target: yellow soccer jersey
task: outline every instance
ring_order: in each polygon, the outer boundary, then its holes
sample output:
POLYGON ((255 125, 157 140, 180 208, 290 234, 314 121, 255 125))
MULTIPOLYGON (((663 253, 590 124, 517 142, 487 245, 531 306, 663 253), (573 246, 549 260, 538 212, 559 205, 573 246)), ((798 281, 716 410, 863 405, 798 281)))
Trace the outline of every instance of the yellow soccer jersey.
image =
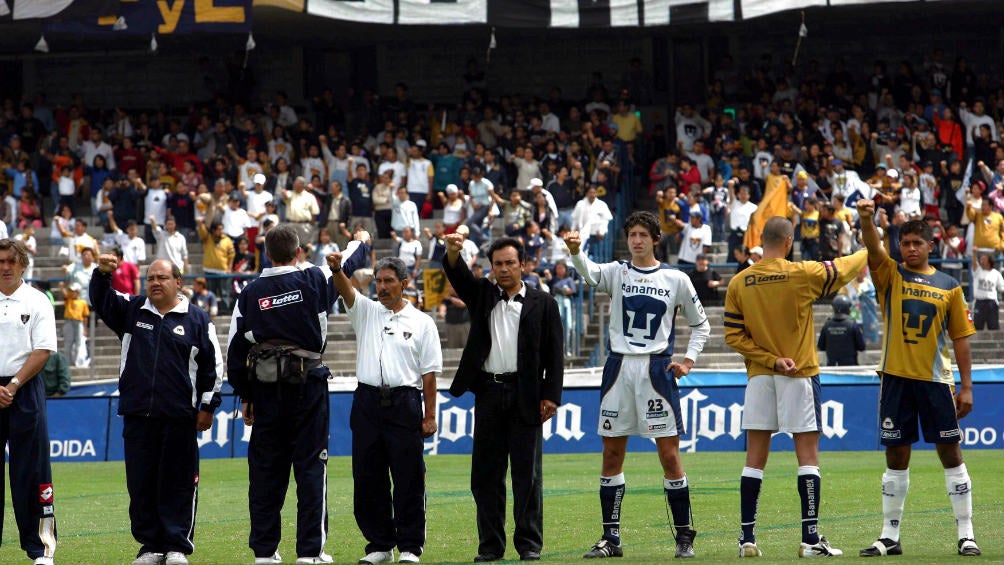
POLYGON ((932 268, 926 273, 915 272, 888 258, 871 274, 885 323, 884 345, 879 371, 906 378, 950 384, 954 382, 949 351, 952 340, 970 336, 976 332, 960 285, 953 277, 932 268))
POLYGON ((817 298, 834 294, 861 271, 867 261, 867 252, 863 250, 852 255, 825 262, 792 262, 782 259, 765 259, 735 275, 728 285, 724 315, 725 336, 727 344, 744 357, 748 375, 779 374, 774 369, 775 360, 782 357, 794 359, 797 370, 796 377, 809 377, 819 374, 819 363, 816 348, 812 304, 817 298))

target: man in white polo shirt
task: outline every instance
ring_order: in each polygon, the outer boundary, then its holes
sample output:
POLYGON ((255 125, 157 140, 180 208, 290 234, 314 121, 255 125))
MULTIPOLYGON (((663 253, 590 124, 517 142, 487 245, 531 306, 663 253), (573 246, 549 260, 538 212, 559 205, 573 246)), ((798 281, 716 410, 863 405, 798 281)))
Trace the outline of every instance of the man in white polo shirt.
POLYGON ((418 563, 425 541, 425 487, 422 439, 436 432, 436 374, 442 371, 442 354, 438 331, 432 318, 413 307, 403 294, 409 283, 407 267, 396 257, 382 259, 374 266, 377 302, 356 291, 342 270, 342 253, 334 253, 327 257, 334 285, 343 299, 357 339, 357 387, 350 415, 354 488, 354 511, 357 524, 367 541, 366 554, 358 563, 370 565, 394 561, 394 546, 400 550, 398 561, 402 563, 418 563))

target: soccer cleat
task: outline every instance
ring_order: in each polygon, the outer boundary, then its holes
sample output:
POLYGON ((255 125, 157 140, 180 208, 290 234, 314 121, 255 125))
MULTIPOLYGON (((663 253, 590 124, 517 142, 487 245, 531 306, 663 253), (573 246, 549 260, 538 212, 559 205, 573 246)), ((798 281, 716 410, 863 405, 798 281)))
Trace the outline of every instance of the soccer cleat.
POLYGON ((969 538, 959 539, 958 546, 958 554, 962 556, 980 556, 981 552, 975 541, 975 540, 969 538))
POLYGON ((864 557, 892 555, 900 555, 903 553, 901 545, 899 541, 895 541, 888 538, 881 538, 875 542, 870 546, 859 551, 859 556, 864 557))
POLYGON ((273 565, 282 563, 282 558, 278 552, 275 552, 272 556, 264 557, 256 557, 253 565, 273 565))
POLYGON ((762 552, 755 542, 741 542, 740 540, 738 555, 740 558, 749 557, 760 557, 764 554, 762 552))
POLYGON ((132 563, 132 565, 161 565, 164 557, 162 553, 146 552, 139 555, 132 563))
POLYGON ((296 565, 307 565, 320 564, 333 563, 333 558, 327 554, 322 551, 319 556, 313 557, 299 557, 296 561, 296 565))
POLYGON ((411 552, 404 551, 400 553, 399 560, 398 558, 399 563, 419 563, 420 561, 419 556, 411 552))
POLYGON ((677 558, 691 558, 695 557, 693 542, 696 537, 697 531, 690 529, 678 531, 676 538, 676 549, 674 557, 677 558))
POLYGON ((39 557, 34 559, 33 565, 54 565, 54 559, 51 557, 39 557))
POLYGON ((819 541, 815 544, 801 543, 798 553, 799 557, 807 558, 839 556, 843 554, 842 550, 831 547, 825 537, 820 536, 819 541))
POLYGON ((583 558, 598 558, 623 557, 623 552, 621 547, 612 543, 606 539, 600 539, 591 549, 591 550, 583 555, 583 558))
POLYGON ((368 554, 358 561, 359 565, 377 565, 381 563, 394 563, 394 555, 393 551, 383 551, 385 552, 376 551, 368 554))
POLYGON ((164 565, 189 565, 189 561, 186 555, 180 552, 175 551, 171 551, 166 553, 164 563, 164 565))

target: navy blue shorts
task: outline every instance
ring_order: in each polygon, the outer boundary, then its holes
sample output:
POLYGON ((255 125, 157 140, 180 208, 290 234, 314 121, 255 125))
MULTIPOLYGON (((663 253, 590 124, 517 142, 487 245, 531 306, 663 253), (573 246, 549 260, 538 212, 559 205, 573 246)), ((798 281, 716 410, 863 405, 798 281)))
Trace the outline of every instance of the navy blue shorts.
POLYGON ((904 378, 885 373, 881 381, 879 414, 881 444, 885 446, 900 446, 913 444, 919 440, 918 420, 926 442, 937 444, 959 443, 962 439, 957 417, 952 387, 950 384, 904 378))

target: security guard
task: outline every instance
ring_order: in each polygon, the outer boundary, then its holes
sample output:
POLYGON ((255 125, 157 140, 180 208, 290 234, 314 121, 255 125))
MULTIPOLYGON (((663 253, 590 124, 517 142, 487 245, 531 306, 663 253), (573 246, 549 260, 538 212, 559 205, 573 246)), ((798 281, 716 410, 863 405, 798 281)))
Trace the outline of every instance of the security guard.
POLYGON ((259 279, 250 283, 239 295, 230 327, 227 364, 229 381, 241 399, 245 425, 253 425, 248 454, 251 528, 249 542, 258 565, 283 562, 277 551, 281 535, 280 511, 285 500, 291 465, 297 482, 297 564, 330 563, 333 559, 323 551, 327 534, 326 471, 329 422, 328 369, 320 361, 326 343, 327 314, 333 302, 333 291, 321 270, 312 266, 297 268, 302 253, 296 228, 281 224, 268 232, 265 238, 265 251, 273 266, 263 270, 259 279))
POLYGON ((120 374, 118 415, 122 416, 126 477, 130 500, 129 510, 132 532, 141 547, 133 565, 188 565, 187 556, 193 552, 194 519, 197 506, 199 453, 196 432, 211 428, 215 408, 219 405, 223 371, 223 362, 214 325, 204 311, 178 294, 182 276, 178 267, 165 259, 153 261, 147 272, 146 296, 127 296, 112 290, 110 281, 119 261, 114 253, 99 256, 99 264, 92 274, 89 290, 92 305, 102 320, 123 342, 120 374))
MULTIPOLYGON (((51 303, 41 292, 24 283, 22 276, 28 265, 28 252, 20 240, 0 239, 0 365, 0 458, 5 445, 9 448, 10 472, 10 486, 15 517, 20 535, 20 545, 35 565, 52 565, 56 544, 56 527, 53 509, 53 489, 49 452, 44 381, 35 377, 57 346, 54 312, 51 303)), ((0 488, 0 529, 2 529, 2 508, 5 489, 0 488)))
POLYGON ((826 352, 828 366, 849 366, 858 365, 857 352, 865 350, 862 326, 849 317, 851 306, 851 299, 843 294, 835 296, 831 304, 835 315, 826 321, 820 333, 817 343, 817 348, 826 352))

